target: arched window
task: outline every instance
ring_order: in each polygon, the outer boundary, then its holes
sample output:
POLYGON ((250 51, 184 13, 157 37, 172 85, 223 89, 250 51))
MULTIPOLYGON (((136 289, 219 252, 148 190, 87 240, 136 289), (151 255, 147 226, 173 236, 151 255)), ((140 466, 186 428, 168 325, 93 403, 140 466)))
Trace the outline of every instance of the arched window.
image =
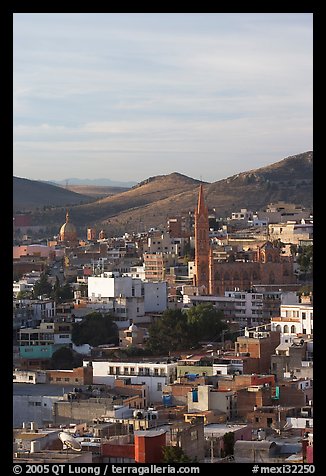
POLYGON ((278 324, 276 327, 276 332, 281 332, 281 325, 278 324))
POLYGON ((293 324, 291 327, 291 333, 294 333, 292 334, 296 333, 296 328, 293 324))
POLYGON ((284 333, 289 333, 289 326, 288 325, 284 325, 283 332, 284 333))

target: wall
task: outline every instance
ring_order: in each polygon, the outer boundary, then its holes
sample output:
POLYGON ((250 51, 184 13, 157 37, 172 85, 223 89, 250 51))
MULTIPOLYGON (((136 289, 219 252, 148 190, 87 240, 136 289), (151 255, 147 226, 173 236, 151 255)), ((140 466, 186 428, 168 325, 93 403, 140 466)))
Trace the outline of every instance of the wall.
POLYGON ((101 453, 103 458, 107 458, 104 462, 127 462, 131 463, 135 461, 135 444, 115 444, 103 443, 101 446, 101 453), (114 458, 114 461, 111 460, 114 458))
POLYGON ((165 432, 163 433, 155 431, 146 431, 147 435, 145 437, 145 432, 140 432, 135 434, 135 463, 160 463, 162 460, 162 449, 166 444, 166 436, 165 432))
POLYGON ((23 422, 27 422, 34 421, 40 426, 42 426, 44 422, 53 422, 52 409, 54 401, 55 402, 62 397, 56 396, 40 396, 18 395, 13 395, 13 428, 21 427, 23 422))
POLYGON ((47 359, 51 358, 54 352, 54 346, 52 345, 47 345, 43 346, 41 345, 37 345, 35 346, 19 346, 19 348, 20 358, 25 359, 47 359))
POLYGON ((164 280, 163 282, 143 282, 144 290, 144 308, 145 312, 164 312, 167 308, 167 284, 164 280))
POLYGON ((93 385, 93 367, 80 367, 72 370, 48 370, 47 375, 48 381, 51 383, 67 385, 93 385))
POLYGON ((239 416, 246 417, 247 413, 253 410, 254 406, 260 407, 261 406, 272 405, 271 392, 270 387, 262 387, 259 391, 255 392, 248 391, 247 389, 242 389, 238 390, 237 395, 237 411, 239 416))
POLYGON ((19 370, 13 372, 13 381, 17 383, 26 383, 37 384, 46 383, 47 378, 46 377, 46 373, 41 371, 29 371, 19 370))

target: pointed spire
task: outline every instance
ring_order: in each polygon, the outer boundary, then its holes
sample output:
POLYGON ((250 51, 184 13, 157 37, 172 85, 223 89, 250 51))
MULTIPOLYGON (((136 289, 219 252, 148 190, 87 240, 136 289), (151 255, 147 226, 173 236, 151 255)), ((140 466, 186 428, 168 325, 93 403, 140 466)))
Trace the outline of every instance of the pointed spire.
POLYGON ((69 211, 67 208, 66 213, 66 223, 70 222, 69 221, 69 211))
POLYGON ((204 198, 203 189, 203 185, 201 184, 200 186, 198 198, 198 205, 197 210, 198 214, 199 214, 206 211, 206 207, 204 198))

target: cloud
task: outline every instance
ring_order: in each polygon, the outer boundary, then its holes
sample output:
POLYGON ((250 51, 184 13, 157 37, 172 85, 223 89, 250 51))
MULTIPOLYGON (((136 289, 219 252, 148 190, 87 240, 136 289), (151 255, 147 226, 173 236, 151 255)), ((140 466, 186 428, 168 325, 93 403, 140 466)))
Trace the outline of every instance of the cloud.
POLYGON ((33 166, 33 155, 42 157, 42 174, 47 173, 50 180, 56 153, 65 157, 65 166, 86 173, 89 159, 89 174, 102 165, 101 158, 105 155, 123 159, 124 169, 113 167, 110 172, 112 178, 121 179, 118 173, 129 173, 128 180, 134 180, 133 173, 155 174, 155 166, 164 169, 177 164, 186 173, 198 175, 198 158, 202 150, 205 165, 215 179, 223 172, 222 178, 244 163, 255 158, 257 167, 276 153, 281 155, 277 159, 312 148, 312 14, 14 14, 14 170, 25 170, 30 163, 30 173, 37 175, 41 168, 33 166), (219 162, 219 157, 228 157, 227 164, 219 162), (134 172, 135 156, 139 162, 134 172), (84 162, 82 169, 78 157, 84 162))

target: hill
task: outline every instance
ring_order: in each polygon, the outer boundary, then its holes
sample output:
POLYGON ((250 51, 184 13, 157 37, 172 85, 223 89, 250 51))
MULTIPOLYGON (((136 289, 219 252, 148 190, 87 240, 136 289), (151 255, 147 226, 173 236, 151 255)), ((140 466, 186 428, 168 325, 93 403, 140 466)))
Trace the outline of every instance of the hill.
POLYGON ((67 185, 65 188, 68 190, 84 195, 97 199, 109 196, 129 190, 129 187, 111 186, 84 185, 67 185))
MULTIPOLYGON (((151 227, 165 226, 168 217, 175 214, 183 214, 194 210, 197 200, 199 181, 178 173, 151 177, 125 192, 106 197, 91 203, 76 206, 71 209, 71 221, 78 226, 94 225, 98 228, 105 228, 110 235, 132 232, 146 231, 151 227)), ((281 200, 302 205, 306 207, 313 207, 313 152, 309 151, 304 153, 289 157, 268 166, 237 174, 228 178, 210 184, 204 183, 204 192, 208 206, 215 209, 220 216, 225 216, 242 208, 247 208, 255 211, 266 207, 269 203, 281 200)), ((51 223, 55 221, 59 224, 63 222, 62 210, 49 210, 34 217, 41 223, 46 223, 51 214, 51 223)))
POLYGON ((89 196, 74 192, 48 183, 26 179, 25 178, 13 177, 13 212, 20 211, 34 210, 37 208, 61 206, 69 206, 92 200, 89 196))

